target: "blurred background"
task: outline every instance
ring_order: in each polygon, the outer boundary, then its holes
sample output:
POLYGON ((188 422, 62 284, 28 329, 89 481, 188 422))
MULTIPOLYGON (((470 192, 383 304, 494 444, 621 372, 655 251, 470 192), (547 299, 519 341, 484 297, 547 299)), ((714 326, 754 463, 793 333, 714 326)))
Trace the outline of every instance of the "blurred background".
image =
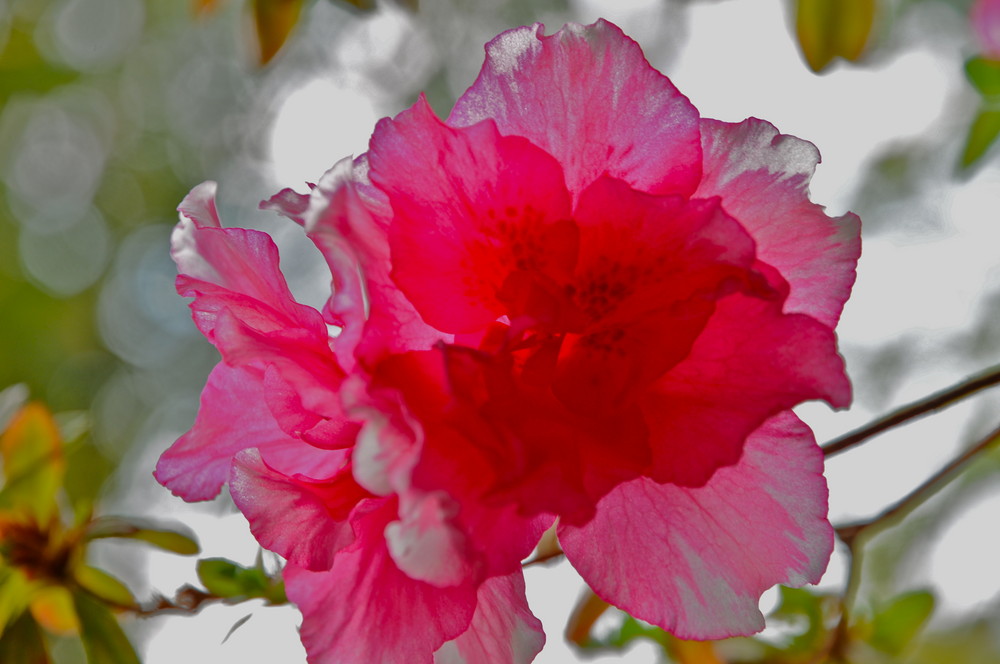
MULTIPOLYGON (((864 250, 857 283, 838 332, 855 390, 855 406, 840 414, 810 403, 799 410, 821 442, 1000 362, 1000 155, 988 122, 997 104, 963 68, 983 48, 969 27, 970 0, 886 0, 874 4, 874 21, 857 49, 826 53, 795 22, 802 3, 767 0, 430 0, 370 3, 335 0, 0 0, 0 388, 18 384, 84 432, 75 451, 75 480, 102 513, 177 520, 195 531, 204 557, 222 556, 251 565, 259 550, 226 495, 207 504, 188 506, 155 483, 150 473, 159 454, 192 424, 205 378, 219 356, 191 324, 186 304, 174 291, 168 240, 180 199, 206 178, 219 181, 223 223, 266 230, 276 237, 293 291, 304 302, 318 306, 329 281, 319 257, 293 224, 258 210, 256 204, 285 186, 303 190, 341 157, 364 152, 376 119, 405 109, 422 90, 442 117, 479 72, 485 42, 504 29, 540 21, 552 32, 568 21, 613 20, 642 45, 652 65, 669 76, 704 116, 735 122, 754 115, 817 145, 824 158, 812 183, 812 198, 835 216, 851 209, 864 219, 864 250)), ((895 656, 917 662, 1000 662, 1000 455, 991 452, 902 523, 876 536, 868 548, 859 599, 873 611, 904 592, 929 589, 935 601, 923 639, 895 656)), ((832 519, 838 524, 875 515, 1000 422, 1000 398, 987 393, 828 461, 832 519)), ((303 662, 295 609, 250 603, 206 607, 199 615, 126 620, 126 631, 146 664, 248 661, 303 662), (233 624, 249 615, 248 625, 226 636, 233 624)), ((560 636, 583 585, 567 563, 527 570, 529 598, 550 639, 538 662, 556 664, 585 656, 604 661, 654 662, 662 655, 654 642, 640 639, 606 651, 572 650, 560 636)), ((98 541, 88 551, 94 562, 124 581, 141 601, 196 582, 195 559, 114 541, 98 541)), ((819 591, 843 592, 847 563, 839 550, 819 591)), ((55 639, 57 662, 83 661, 82 648, 71 639, 55 639)), ((607 613, 594 629, 616 630, 622 616, 607 613)), ((789 631, 775 624, 763 636, 778 643, 789 631)), ((765 612, 778 602, 776 590, 761 600, 765 612)))

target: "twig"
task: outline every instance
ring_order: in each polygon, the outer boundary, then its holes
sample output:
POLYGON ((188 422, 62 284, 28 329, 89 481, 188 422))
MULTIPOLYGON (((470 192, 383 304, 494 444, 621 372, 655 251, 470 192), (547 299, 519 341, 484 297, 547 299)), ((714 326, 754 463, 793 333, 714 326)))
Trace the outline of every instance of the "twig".
POLYGON ((831 456, 850 448, 880 433, 905 422, 951 405, 981 390, 1000 384, 1000 365, 989 369, 977 376, 956 385, 907 405, 858 429, 833 440, 822 447, 825 456, 831 456))
POLYGON ((837 527, 837 533, 845 542, 852 541, 863 531, 886 524, 907 514, 943 487, 953 473, 980 453, 1000 440, 1000 425, 972 446, 898 501, 871 519, 837 527))

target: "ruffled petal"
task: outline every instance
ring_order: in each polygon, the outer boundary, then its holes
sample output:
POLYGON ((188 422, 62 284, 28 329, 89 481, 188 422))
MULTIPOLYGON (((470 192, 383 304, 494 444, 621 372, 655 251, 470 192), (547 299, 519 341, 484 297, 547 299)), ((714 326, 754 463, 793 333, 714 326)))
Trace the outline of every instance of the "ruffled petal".
POLYGON ((725 210, 742 224, 755 240, 759 259, 777 269, 791 287, 784 311, 810 315, 831 328, 835 326, 855 279, 855 267, 860 254, 860 220, 851 212, 835 219, 826 215, 822 207, 809 201, 808 185, 819 159, 818 150, 810 143, 778 132, 769 122, 750 118, 738 124, 702 119, 702 141, 704 153, 704 175, 696 196, 721 196, 725 210))
POLYGON ((765 300, 736 293, 718 302, 715 313, 694 344, 688 357, 650 387, 640 401, 649 430, 654 463, 651 478, 693 487, 703 485, 718 468, 736 463, 741 455, 745 438, 769 417, 809 399, 823 399, 835 407, 847 407, 852 393, 832 330, 806 315, 780 313, 781 299, 765 300))
POLYGON ((340 466, 336 473, 326 479, 314 479, 301 474, 289 475, 279 472, 267 464, 258 450, 246 450, 236 455, 232 468, 230 491, 236 505, 247 518, 252 532, 262 546, 282 556, 293 564, 312 570, 325 570, 330 568, 336 553, 354 542, 354 533, 347 519, 354 507, 362 500, 372 496, 354 482, 346 452, 326 451, 340 466))
POLYGON ((324 310, 329 322, 342 327, 342 332, 334 341, 333 345, 341 366, 352 372, 356 358, 370 368, 383 354, 429 348, 440 340, 449 341, 451 337, 429 326, 392 280, 388 234, 390 210, 384 196, 367 181, 367 159, 363 158, 355 162, 345 158, 326 173, 312 192, 308 209, 304 216, 307 233, 323 254, 332 274, 332 293, 324 310))
POLYGON ((551 36, 544 36, 542 24, 506 31, 486 45, 487 58, 478 79, 458 101, 448 120, 450 124, 465 126, 492 118, 502 134, 523 136, 555 157, 564 169, 567 185, 576 196, 603 173, 628 182, 633 188, 655 194, 692 194, 699 180, 701 152, 697 111, 669 80, 649 65, 638 44, 623 34, 617 26, 602 20, 590 26, 570 24, 551 36))
POLYGON ((380 122, 373 136, 369 156, 372 182, 386 193, 394 214, 390 231, 393 278, 428 323, 448 333, 475 332, 504 315, 529 315, 552 307, 550 300, 559 298, 558 285, 567 278, 576 258, 576 228, 569 218, 570 202, 560 167, 552 157, 520 137, 501 137, 489 121, 462 130, 449 127, 439 120, 422 97, 415 105, 394 119, 380 122))
POLYGON ((435 654, 434 664, 529 664, 542 649, 545 639, 541 623, 531 612, 526 601, 523 575, 519 571, 510 575, 490 578, 480 586, 477 598, 477 607, 471 624, 467 631, 457 638, 444 644, 435 654))
POLYGON ((352 517, 356 535, 355 543, 335 556, 333 565, 328 571, 312 572, 292 564, 285 565, 284 576, 288 597, 303 613, 300 633, 311 664, 432 664, 433 654, 446 642, 459 636, 469 628, 475 610, 477 589, 472 583, 443 589, 411 578, 398 569, 388 551, 383 534, 385 528, 396 516, 396 500, 378 499, 363 502, 352 517))
POLYGON ((743 457, 736 466, 720 469, 705 486, 691 489, 641 478, 616 488, 600 502, 595 519, 581 527, 560 526, 558 537, 571 563, 599 596, 633 615, 687 639, 715 639, 758 632, 765 625, 757 603, 762 592, 776 583, 796 586, 819 581, 834 545, 833 530, 826 518, 828 496, 821 453, 808 427, 788 411, 769 420, 748 439, 743 457))

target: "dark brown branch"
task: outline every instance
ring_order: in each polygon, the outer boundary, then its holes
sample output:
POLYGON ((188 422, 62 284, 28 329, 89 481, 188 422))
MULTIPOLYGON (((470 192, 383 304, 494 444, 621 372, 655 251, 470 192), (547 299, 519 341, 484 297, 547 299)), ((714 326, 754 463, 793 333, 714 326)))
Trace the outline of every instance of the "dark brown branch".
POLYGON ((905 422, 922 416, 951 405, 984 389, 1000 384, 1000 365, 961 383, 907 405, 858 429, 833 440, 823 446, 824 455, 831 456, 863 442, 867 439, 905 422))

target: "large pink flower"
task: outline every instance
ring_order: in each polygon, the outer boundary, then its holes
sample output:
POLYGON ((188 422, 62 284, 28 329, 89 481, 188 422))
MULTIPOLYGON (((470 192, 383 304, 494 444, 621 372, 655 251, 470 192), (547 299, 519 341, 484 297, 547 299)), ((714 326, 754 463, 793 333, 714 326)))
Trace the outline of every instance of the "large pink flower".
POLYGON ((173 242, 180 293, 193 297, 194 320, 223 356, 206 386, 195 427, 162 455, 156 477, 186 500, 210 499, 225 482, 261 544, 285 557, 288 595, 303 612, 302 637, 312 662, 524 663, 534 658, 544 638, 525 601, 520 563, 554 520, 567 557, 599 595, 617 606, 688 639, 752 633, 763 625, 756 601, 769 585, 817 582, 833 549, 821 455, 809 430, 789 409, 812 398, 843 408, 851 396, 833 331, 853 282, 860 247, 857 217, 829 218, 806 194, 818 156, 813 146, 756 119, 734 125, 705 119, 614 25, 602 21, 545 36, 541 25, 508 31, 490 42, 481 75, 442 122, 424 101, 377 125, 367 155, 339 163, 303 196, 287 189, 263 204, 302 224, 331 267, 332 294, 321 313, 294 301, 281 275, 274 246, 264 233, 220 226, 209 184, 195 189, 184 202, 173 242))

